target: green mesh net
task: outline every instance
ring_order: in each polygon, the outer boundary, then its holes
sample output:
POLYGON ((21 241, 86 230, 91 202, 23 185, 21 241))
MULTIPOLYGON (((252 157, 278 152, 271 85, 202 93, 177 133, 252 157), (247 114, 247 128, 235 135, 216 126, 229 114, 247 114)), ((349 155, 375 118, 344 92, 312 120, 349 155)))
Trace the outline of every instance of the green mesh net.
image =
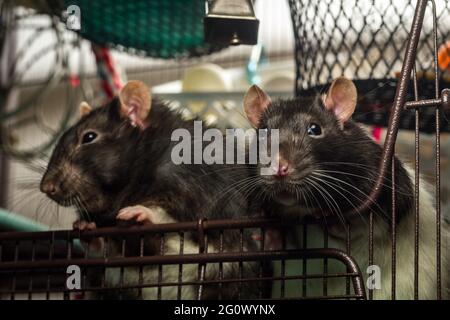
POLYGON ((81 28, 79 32, 84 38, 101 45, 112 46, 133 53, 142 54, 148 56, 168 59, 173 58, 199 56, 221 49, 220 47, 207 45, 204 40, 203 20, 205 12, 205 0, 134 0, 130 1, 116 0, 64 0, 63 4, 66 8, 70 5, 78 5, 81 10, 81 28))

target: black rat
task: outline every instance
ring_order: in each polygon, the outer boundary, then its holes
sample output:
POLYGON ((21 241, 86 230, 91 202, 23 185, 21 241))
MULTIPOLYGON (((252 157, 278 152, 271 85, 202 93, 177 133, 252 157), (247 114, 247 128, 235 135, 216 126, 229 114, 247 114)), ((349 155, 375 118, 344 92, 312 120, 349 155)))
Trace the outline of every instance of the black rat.
MULTIPOLYGON (((248 213, 247 200, 237 187, 248 171, 241 168, 234 169, 228 165, 185 164, 175 165, 171 158, 171 151, 176 142, 172 141, 171 136, 175 129, 183 128, 192 133, 194 120, 184 120, 179 113, 172 110, 165 104, 152 98, 148 87, 140 81, 129 81, 121 91, 119 96, 106 105, 93 110, 84 102, 80 108, 83 117, 61 137, 53 152, 46 172, 41 181, 41 190, 60 205, 75 205, 81 218, 74 226, 81 229, 115 225, 119 222, 138 223, 164 223, 196 221, 200 218, 209 219, 233 219, 245 217, 248 213)), ((239 295, 250 297, 253 290, 249 285, 240 292, 237 284, 224 285, 223 298, 233 298, 239 295)), ((238 232, 224 232, 224 251, 240 251, 238 232)), ((179 254, 180 242, 176 233, 165 238, 165 254, 179 254)), ((178 266, 164 266, 163 282, 178 282, 178 266)), ((158 279, 158 266, 146 267, 144 274, 145 283, 156 283, 158 279)), ((183 271, 183 281, 195 281, 197 277, 197 265, 185 265, 183 271)), ((197 239, 189 237, 184 240, 184 254, 199 252, 197 239)), ((217 253, 219 246, 218 233, 209 232, 208 251, 217 253)), ((224 263, 224 278, 238 277, 236 263, 224 263)), ((158 239, 150 239, 145 247, 146 254, 158 254, 160 248, 158 239)), ((189 299, 196 298, 197 286, 183 286, 182 298, 189 299)), ((176 299, 177 286, 163 288, 162 299, 176 299)), ((206 279, 218 278, 218 264, 209 264, 206 270, 206 279)), ((205 287, 203 298, 218 298, 217 286, 205 287)), ((156 298, 156 288, 145 288, 143 294, 144 299, 156 298)), ((127 275, 125 283, 137 283, 138 272, 127 275)), ((117 273, 110 273, 108 286, 118 285, 117 273)), ((243 275, 252 274, 253 263, 244 263, 243 275)), ((248 236, 244 240, 244 250, 255 245, 248 236)), ((136 254, 138 246, 134 247, 129 240, 128 254, 136 254)))
MULTIPOLYGON (((310 227, 308 242, 308 247, 323 247, 323 228, 327 229, 329 236, 329 246, 345 250, 347 229, 345 221, 349 222, 351 234, 351 254, 362 269, 364 276, 368 267, 369 231, 369 212, 373 212, 374 222, 374 262, 381 270, 381 288, 374 290, 374 298, 389 299, 391 291, 391 212, 392 194, 390 169, 384 180, 380 195, 365 212, 353 212, 365 202, 373 187, 382 155, 382 148, 370 138, 366 131, 350 119, 357 105, 357 90, 352 81, 342 77, 333 81, 327 93, 313 97, 301 97, 289 100, 272 101, 265 92, 256 86, 250 88, 244 99, 244 110, 251 124, 256 128, 268 130, 269 134, 274 129, 279 129, 279 151, 273 158, 275 164, 270 167, 271 175, 261 175, 261 164, 253 168, 253 175, 259 186, 254 197, 255 201, 266 214, 288 220, 300 220, 308 216, 319 218, 324 222, 317 227, 310 227)), ((396 286, 398 299, 412 299, 414 292, 414 220, 413 172, 395 156, 395 171, 397 226, 397 271, 396 286)), ((436 297, 436 218, 433 199, 427 189, 427 184, 420 180, 419 272, 419 298, 432 299, 436 297)), ((449 226, 442 220, 442 273, 443 295, 448 297, 449 259, 449 226)), ((294 229, 285 231, 289 244, 293 248, 302 247, 302 230, 294 229)), ((345 294, 345 282, 337 279, 328 279, 328 294, 345 294)), ((322 280, 308 282, 308 295, 322 295, 322 280)), ((280 232, 272 231, 266 238, 272 248, 280 248, 280 232)), ((322 266, 321 262, 308 269, 308 273, 322 273, 322 266)), ((328 272, 334 273, 331 265, 328 272)))

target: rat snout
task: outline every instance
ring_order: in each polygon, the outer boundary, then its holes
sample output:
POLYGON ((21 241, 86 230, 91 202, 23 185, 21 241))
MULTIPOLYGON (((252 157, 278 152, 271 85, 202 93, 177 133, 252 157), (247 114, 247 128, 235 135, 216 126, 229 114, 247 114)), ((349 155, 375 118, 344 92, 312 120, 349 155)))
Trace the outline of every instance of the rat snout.
POLYGON ((57 191, 57 188, 54 182, 50 181, 43 181, 40 186, 40 191, 50 196, 52 196, 56 195, 57 191))
POLYGON ((278 154, 276 158, 276 162, 271 166, 272 173, 277 177, 285 177, 289 175, 292 171, 292 168, 288 161, 282 155, 278 154))
POLYGON ((279 158, 278 165, 278 169, 276 175, 281 177, 286 176, 287 176, 290 170, 289 171, 290 167, 289 164, 285 159, 280 156, 279 158))
POLYGON ((52 199, 58 202, 59 198, 60 199, 63 192, 62 188, 62 184, 59 179, 58 179, 54 177, 57 177, 52 174, 50 175, 46 174, 41 181, 40 187, 40 191, 45 194, 52 199))

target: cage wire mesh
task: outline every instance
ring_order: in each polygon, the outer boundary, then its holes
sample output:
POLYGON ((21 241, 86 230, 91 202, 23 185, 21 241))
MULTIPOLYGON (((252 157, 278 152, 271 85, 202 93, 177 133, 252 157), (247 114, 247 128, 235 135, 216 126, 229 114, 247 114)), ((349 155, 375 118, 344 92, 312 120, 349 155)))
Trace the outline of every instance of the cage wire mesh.
POLYGON ((88 231, 57 231, 33 233, 0 234, 0 300, 45 299, 247 299, 287 298, 310 299, 314 297, 324 299, 365 299, 363 279, 357 264, 345 252, 335 249, 264 250, 264 236, 267 228, 286 228, 279 221, 267 219, 254 219, 241 222, 221 220, 159 226, 155 225, 132 229, 117 229, 111 228, 88 231), (72 265, 78 266, 83 276, 79 288, 67 286, 67 268, 72 265), (269 262, 298 266, 295 273, 285 274, 271 274, 269 262), (262 234, 258 249, 247 250, 244 238, 247 232, 262 234), (337 271, 318 275, 311 263, 321 264, 325 258, 328 266, 334 264, 340 267, 337 271), (341 294, 326 294, 326 285, 332 281, 339 281, 343 289, 341 294), (308 288, 311 282, 323 284, 325 292, 310 292, 308 288), (234 237, 238 245, 229 246, 229 236, 234 237), (200 245, 193 245, 193 239, 197 239, 200 245))
MULTIPOLYGON (((394 98, 397 81, 402 65, 405 49, 417 1, 401 0, 327 0, 323 1, 305 0, 289 0, 294 30, 296 48, 295 55, 297 72, 296 87, 297 94, 311 94, 321 90, 335 78, 343 75, 354 80, 360 93, 359 104, 354 117, 357 121, 387 127, 390 107, 394 98)), ((418 73, 420 98, 432 98, 434 93, 433 66, 433 32, 432 15, 426 15, 424 22, 417 54, 416 67, 418 73)), ((447 50, 447 56, 450 55, 450 49, 446 43, 450 38, 450 2, 443 0, 436 0, 438 45, 447 50)), ((434 114, 433 110, 425 110, 420 125, 420 131, 433 132, 434 114)), ((404 113, 401 122, 401 129, 414 129, 413 113, 404 113)), ((443 67, 440 80, 443 87, 448 87, 450 83, 450 65, 443 67)), ((441 131, 450 131, 450 125, 447 119, 442 118, 441 131)), ((409 101, 415 98, 411 89, 408 94, 409 101)))

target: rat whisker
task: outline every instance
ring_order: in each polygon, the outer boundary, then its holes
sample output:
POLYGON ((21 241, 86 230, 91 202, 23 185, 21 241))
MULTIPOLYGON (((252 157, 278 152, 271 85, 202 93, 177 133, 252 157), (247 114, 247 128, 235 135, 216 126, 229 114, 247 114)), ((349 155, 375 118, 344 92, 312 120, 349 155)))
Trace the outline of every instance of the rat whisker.
MULTIPOLYGON (((341 171, 327 170, 316 169, 315 171, 318 172, 327 173, 340 174, 346 176, 351 176, 374 182, 376 181, 376 178, 368 176, 359 175, 354 173, 345 172, 341 171)), ((409 196, 412 196, 413 194, 412 190, 408 191, 401 190, 403 186, 397 185, 399 184, 394 183, 395 188, 396 186, 396 191, 401 194, 409 196)), ((392 189, 392 183, 388 184, 382 182, 382 186, 386 187, 388 189, 392 189)), ((391 180, 386 178, 385 180, 391 180)))
POLYGON ((322 186, 318 183, 312 180, 310 180, 311 185, 316 186, 317 191, 320 188, 323 192, 320 193, 325 201, 328 203, 332 202, 333 207, 337 210, 331 210, 332 208, 329 204, 329 206, 332 214, 334 212, 339 218, 345 228, 348 228, 344 217, 340 207, 328 191, 322 186))
MULTIPOLYGON (((324 178, 331 179, 338 182, 342 183, 360 193, 366 198, 364 199, 370 199, 370 202, 378 208, 382 214, 389 218, 389 216, 386 212, 378 203, 371 199, 370 198, 368 194, 367 194, 359 188, 341 179, 328 175, 322 174, 317 172, 316 175, 322 176, 324 178)), ((344 188, 340 187, 344 190, 346 189, 344 188)))
POLYGON ((349 194, 359 201, 361 204, 363 200, 339 185, 318 177, 313 175, 312 174, 311 178, 319 182, 324 184, 332 189, 342 196, 357 212, 361 216, 361 212, 359 211, 357 206, 344 194, 340 191, 338 190, 340 189, 349 194))
MULTIPOLYGON (((314 192, 310 191, 309 188, 302 188, 302 190, 308 195, 308 199, 310 194, 319 208, 321 214, 324 219, 325 224, 327 225, 327 219, 326 221, 327 216, 325 213, 325 212, 320 203, 314 194, 314 192)), ((310 185, 310 178, 307 177, 304 182, 308 185, 310 185)), ((312 199, 310 199, 312 208, 316 208, 317 207, 313 205, 312 199)))

